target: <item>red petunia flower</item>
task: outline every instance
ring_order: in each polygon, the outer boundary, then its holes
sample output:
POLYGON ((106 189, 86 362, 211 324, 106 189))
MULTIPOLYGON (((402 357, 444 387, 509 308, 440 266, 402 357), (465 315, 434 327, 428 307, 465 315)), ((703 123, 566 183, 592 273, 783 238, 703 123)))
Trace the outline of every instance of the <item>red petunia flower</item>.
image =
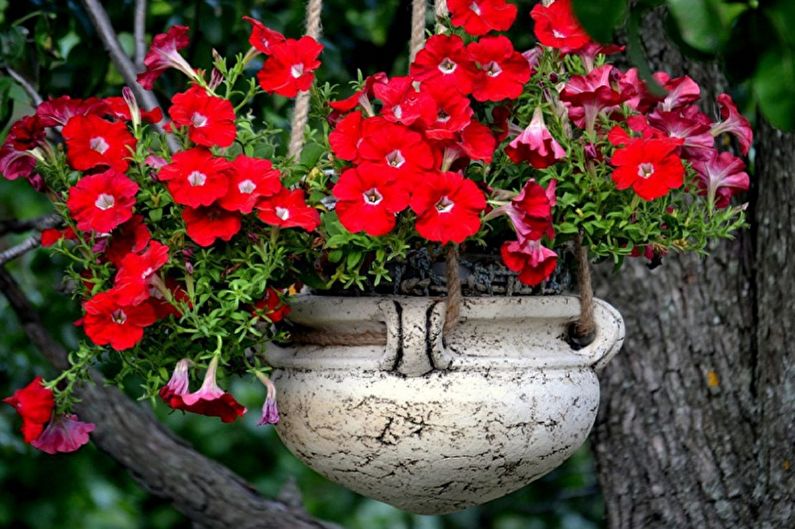
POLYGON ((63 128, 62 133, 66 144, 69 163, 75 170, 84 171, 100 166, 106 166, 119 172, 125 172, 128 167, 128 159, 135 148, 136 140, 129 132, 125 123, 108 121, 95 115, 83 116, 79 115, 71 118, 63 128))
POLYGON ((489 127, 473 119, 464 129, 450 140, 434 142, 435 146, 443 148, 443 154, 442 169, 446 170, 455 164, 460 167, 462 163, 467 166, 466 159, 482 161, 488 164, 492 161, 497 142, 489 127))
POLYGON ((485 35, 491 31, 506 31, 512 26, 517 14, 517 7, 503 0, 447 0, 447 6, 451 17, 451 21, 454 26, 461 27, 469 34, 475 36, 485 35))
POLYGON ((401 125, 387 122, 382 118, 367 118, 362 124, 362 140, 358 148, 359 159, 399 170, 402 180, 413 180, 417 178, 424 172, 432 170, 436 165, 436 158, 430 146, 423 138, 421 134, 401 125))
POLYGON ((260 85, 267 93, 274 93, 286 97, 295 97, 299 91, 305 91, 309 89, 314 79, 314 72, 321 64, 318 58, 324 46, 309 36, 305 36, 298 40, 290 39, 271 47, 271 54, 264 64, 257 76, 260 85))
POLYGON ((523 242, 516 241, 505 242, 501 248, 502 259, 508 269, 518 273, 518 277, 521 282, 530 286, 535 286, 547 279, 554 271, 557 265, 557 253, 543 246, 540 241, 528 240, 523 242))
POLYGON ((383 72, 378 72, 367 77, 365 80, 362 88, 343 100, 330 101, 329 106, 334 110, 336 114, 346 113, 351 111, 360 105, 365 106, 369 105, 369 98, 373 97, 373 93, 374 87, 378 84, 387 82, 389 77, 383 72))
POLYGON ((70 414, 64 414, 52 419, 40 436, 31 443, 32 446, 48 454, 65 453, 73 452, 89 442, 89 435, 95 428, 95 424, 80 421, 76 415, 70 414))
POLYGON ((433 99, 436 105, 436 113, 432 120, 425 123, 425 136, 430 139, 437 140, 449 140, 455 138, 457 133, 461 132, 471 123, 473 114, 469 98, 463 95, 456 89, 442 85, 423 86, 423 91, 429 94, 433 99))
POLYGON ((156 272, 168 262, 169 256, 169 247, 156 241, 151 241, 147 249, 141 254, 131 253, 123 258, 118 271, 115 277, 114 286, 118 302, 125 305, 136 305, 148 299, 151 280, 156 272))
POLYGON ((712 156, 709 160, 701 160, 693 162, 693 167, 698 174, 700 187, 708 198, 709 202, 719 208, 729 207, 732 196, 742 191, 747 191, 750 186, 750 179, 747 173, 745 163, 739 158, 728 152, 720 153, 714 150, 712 156))
POLYGON ((417 215, 416 229, 421 236, 432 241, 437 241, 443 244, 450 242, 461 243, 468 237, 474 235, 480 228, 481 222, 480 215, 487 205, 484 195, 473 181, 465 178, 460 173, 446 172, 444 173, 431 173, 423 186, 414 189, 410 204, 412 209, 417 215))
POLYGON ((690 161, 710 159, 716 141, 710 132, 711 122, 709 118, 695 106, 690 106, 681 111, 655 111, 648 116, 648 125, 665 133, 669 137, 682 141, 681 152, 682 157, 690 161))
POLYGON ((161 169, 158 174, 159 180, 166 182, 170 193, 176 203, 194 208, 212 204, 227 193, 230 183, 232 171, 232 166, 228 161, 222 158, 213 156, 211 152, 203 148, 194 148, 174 154, 171 163, 161 169))
POLYGON ((254 303, 255 310, 252 314, 256 316, 264 316, 272 323, 276 323, 283 320, 291 311, 290 306, 283 300, 279 291, 273 288, 268 287, 263 298, 254 303))
POLYGON ((67 204, 70 214, 77 222, 78 229, 85 231, 94 231, 100 233, 108 233, 118 226, 132 218, 136 195, 139 189, 138 185, 123 174, 111 169, 104 172, 86 176, 81 179, 70 189, 67 204))
POLYGON ((0 175, 9 180, 15 180, 19 178, 25 178, 37 189, 42 190, 43 182, 36 171, 36 159, 27 152, 45 143, 45 130, 37 115, 31 115, 22 118, 13 124, 0 148, 0 175))
POLYGON ((159 34, 154 37, 152 44, 144 59, 145 71, 138 74, 137 79, 140 85, 147 90, 151 90, 156 80, 169 68, 174 68, 182 72, 191 79, 197 79, 198 75, 184 58, 180 55, 179 50, 186 48, 189 44, 188 27, 179 25, 174 25, 165 33, 159 34))
POLYGON ((753 142, 753 132, 750 123, 738 110, 731 97, 727 94, 723 93, 718 96, 717 99, 720 109, 721 117, 723 121, 715 125, 711 130, 711 134, 716 137, 723 133, 733 134, 739 143, 743 155, 747 155, 753 142))
POLYGON ((681 160, 676 152, 681 142, 670 139, 647 139, 639 138, 633 140, 624 147, 616 150, 609 162, 617 168, 613 172, 612 177, 618 189, 622 190, 631 187, 642 199, 649 201, 665 196, 670 190, 681 187, 683 183, 685 170, 681 160))
POLYGON ((52 390, 44 387, 42 378, 38 375, 28 385, 23 388, 16 390, 12 396, 4 398, 3 401, 13 407, 21 417, 23 422, 21 431, 25 442, 30 443, 40 436, 45 426, 50 420, 54 407, 54 398, 52 390))
POLYGON ((303 190, 299 189, 292 190, 282 189, 278 194, 264 199, 256 206, 258 218, 267 224, 283 228, 291 228, 298 227, 308 231, 314 231, 320 224, 320 216, 318 211, 306 204, 303 190))
POLYGON ((688 76, 672 78, 665 72, 657 72, 653 76, 658 83, 668 92, 661 102, 659 107, 664 111, 671 111, 694 103, 698 101, 700 97, 700 88, 696 82, 688 76))
POLYGON ((505 206, 505 212, 510 218, 518 237, 519 243, 528 240, 537 240, 544 236, 551 239, 554 235, 552 216, 552 209, 556 203, 556 180, 551 180, 546 189, 539 185, 534 179, 530 179, 524 186, 522 190, 510 203, 505 206))
POLYGON ((454 89, 463 94, 467 94, 471 91, 477 71, 472 62, 462 39, 458 36, 434 35, 427 40, 424 47, 418 52, 415 59, 410 68, 411 76, 425 85, 440 85, 454 89))
MULTIPOLYGON (((110 117, 127 121, 132 121, 132 114, 128 102, 122 97, 107 97, 102 100, 104 104, 104 114, 110 117)), ((140 111, 141 120, 152 124, 160 123, 163 119, 163 115, 162 110, 158 107, 148 110, 140 111)))
POLYGON ((338 199, 335 208, 340 221, 348 231, 355 233, 363 231, 371 236, 381 236, 390 232, 395 226, 397 213, 407 208, 409 201, 409 194, 405 185, 400 182, 398 172, 372 163, 367 163, 343 172, 338 182, 333 189, 334 196, 338 199))
POLYGON ((59 241, 62 240, 77 240, 77 235, 71 227, 67 227, 63 229, 49 228, 42 230, 40 243, 43 248, 51 247, 59 241))
POLYGON ((532 120, 526 129, 510 142, 505 151, 514 163, 527 162, 537 169, 544 169, 565 158, 567 153, 552 136, 545 124, 541 108, 537 107, 535 111, 532 120))
POLYGON ((283 43, 286 39, 282 34, 266 26, 262 22, 247 16, 241 18, 251 25, 252 32, 249 37, 249 43, 256 49, 266 55, 270 55, 273 46, 283 43))
POLYGON ((113 233, 109 244, 104 253, 105 258, 112 263, 115 267, 119 268, 123 259, 130 253, 138 253, 144 250, 151 240, 151 234, 141 215, 134 215, 131 219, 118 227, 113 233))
POLYGON ((282 189, 279 170, 274 168, 271 161, 240 155, 232 163, 233 176, 227 194, 218 202, 221 207, 230 211, 237 211, 244 214, 250 214, 260 198, 274 195, 282 189))
POLYGON ((471 43, 466 47, 473 61, 479 66, 472 95, 477 101, 500 101, 504 99, 516 99, 521 95, 524 85, 529 81, 531 74, 529 63, 520 53, 515 50, 510 40, 503 36, 483 38, 479 41, 471 43))
POLYGON ((208 94, 206 90, 199 86, 194 86, 184 92, 176 94, 172 97, 172 105, 168 111, 175 124, 188 127, 190 140, 199 145, 207 147, 227 147, 234 142, 236 135, 235 116, 233 106, 229 100, 208 94))
POLYGON ((375 94, 382 102, 381 116, 388 121, 395 123, 399 123, 409 126, 419 120, 425 122, 431 120, 435 112, 435 106, 432 98, 424 92, 419 92, 415 86, 416 82, 410 77, 394 77, 386 81, 375 85, 373 90, 375 94))
POLYGON ((132 348, 143 338, 145 328, 155 323, 156 319, 155 311, 149 303, 143 303, 136 306, 120 303, 116 290, 109 290, 99 293, 82 304, 86 314, 83 320, 83 326, 87 336, 98 346, 109 345, 114 349, 120 351, 132 348))
POLYGON ((550 3, 538 2, 529 13, 534 22, 534 30, 536 37, 540 43, 546 46, 559 49, 563 53, 568 53, 576 51, 590 43, 591 39, 575 17, 570 0, 554 0, 550 3))
POLYGON ((70 96, 66 95, 44 101, 36 107, 36 116, 41 120, 41 124, 45 127, 65 126, 71 118, 78 115, 83 116, 91 114, 98 115, 107 112, 107 104, 104 100, 94 97, 86 99, 72 99, 70 96))
POLYGON ((182 212, 182 218, 185 223, 187 236, 197 244, 203 247, 212 246, 218 239, 228 241, 241 230, 241 218, 239 213, 227 211, 216 206, 198 208, 185 208, 182 212))
POLYGON ((187 385, 182 383, 181 378, 187 378, 187 374, 183 375, 175 370, 175 375, 180 378, 166 393, 168 397, 163 399, 172 408, 208 416, 218 417, 225 423, 233 422, 248 411, 231 394, 224 391, 217 385, 216 378, 219 359, 216 355, 211 361, 207 369, 203 383, 198 391, 191 393, 177 393, 178 390, 187 391, 187 385))
POLYGON ((632 95, 621 92, 618 88, 614 87, 612 82, 618 71, 613 66, 608 64, 594 69, 586 75, 572 77, 566 84, 560 94, 560 98, 567 107, 569 117, 577 126, 590 131, 594 129, 599 113, 617 108, 621 103, 632 95))
POLYGON ((332 151, 338 158, 348 161, 354 161, 358 156, 358 149, 362 139, 362 129, 363 117, 361 111, 354 111, 338 121, 333 131, 329 135, 329 141, 332 151))

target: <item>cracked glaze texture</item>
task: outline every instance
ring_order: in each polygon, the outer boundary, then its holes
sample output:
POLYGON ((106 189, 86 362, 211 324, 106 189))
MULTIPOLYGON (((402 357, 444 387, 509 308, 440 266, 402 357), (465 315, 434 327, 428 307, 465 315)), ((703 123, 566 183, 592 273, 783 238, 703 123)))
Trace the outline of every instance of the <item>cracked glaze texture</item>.
POLYGON ((578 316, 579 304, 575 297, 466 298, 460 324, 443 340, 444 300, 399 297, 359 298, 305 296, 293 304, 292 322, 330 334, 362 331, 386 334, 386 345, 293 346, 287 349, 269 345, 265 354, 274 367, 281 417, 277 430, 284 444, 299 458, 322 475, 357 492, 420 515, 449 513, 495 499, 518 489, 558 466, 584 442, 594 422, 599 402, 599 384, 593 367, 602 366, 620 349, 624 332, 621 316, 605 302, 597 301, 596 314, 599 331, 593 344, 574 352, 565 341, 565 327, 578 316))

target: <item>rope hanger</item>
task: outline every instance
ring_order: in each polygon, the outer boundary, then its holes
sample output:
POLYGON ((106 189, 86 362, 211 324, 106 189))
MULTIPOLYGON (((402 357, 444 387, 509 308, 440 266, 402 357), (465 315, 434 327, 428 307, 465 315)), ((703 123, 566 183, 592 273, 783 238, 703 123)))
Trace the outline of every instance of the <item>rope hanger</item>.
MULTIPOLYGON (((585 347, 593 341, 597 330, 594 317, 594 303, 587 247, 582 245, 582 234, 578 234, 575 243, 575 256, 577 263, 577 277, 580 294, 580 317, 569 328, 569 342, 574 349, 585 347)), ((463 298, 457 245, 449 244, 446 253, 447 308, 444 329, 445 334, 452 332, 459 320, 463 298)), ((295 159, 299 159, 304 145, 304 132, 308 122, 310 103, 310 91, 299 92, 297 97, 291 124, 291 133, 288 154, 295 159)), ((411 33, 409 49, 412 62, 424 44, 427 19, 427 0, 412 0, 411 33)), ((307 0, 306 34, 317 40, 321 38, 321 22, 322 0, 307 0)), ((443 33, 445 28, 441 21, 448 13, 445 0, 434 0, 434 17, 436 21, 436 33, 443 33)), ((322 345, 347 345, 352 343, 352 336, 346 334, 344 343, 326 343, 322 345)), ((369 342, 373 341, 372 337, 368 337, 369 342)))

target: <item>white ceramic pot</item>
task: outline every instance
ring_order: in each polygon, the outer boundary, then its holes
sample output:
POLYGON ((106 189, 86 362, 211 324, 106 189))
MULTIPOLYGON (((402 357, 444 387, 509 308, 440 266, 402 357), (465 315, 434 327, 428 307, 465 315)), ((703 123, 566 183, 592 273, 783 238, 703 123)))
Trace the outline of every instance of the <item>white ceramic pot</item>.
POLYGON ((579 301, 575 296, 465 298, 459 324, 449 336, 441 336, 446 302, 429 298, 389 297, 360 298, 304 296, 292 303, 291 321, 326 336, 381 335, 385 345, 314 346, 304 345, 282 348, 268 344, 265 357, 276 368, 273 378, 277 388, 281 421, 276 430, 284 443, 300 460, 327 478, 357 492, 414 513, 441 515, 495 499, 518 489, 558 466, 584 442, 597 416, 599 386, 595 371, 620 350, 625 331, 621 315, 608 304, 597 299, 595 313, 598 329, 594 343, 575 352, 565 340, 567 325, 578 317, 579 301))

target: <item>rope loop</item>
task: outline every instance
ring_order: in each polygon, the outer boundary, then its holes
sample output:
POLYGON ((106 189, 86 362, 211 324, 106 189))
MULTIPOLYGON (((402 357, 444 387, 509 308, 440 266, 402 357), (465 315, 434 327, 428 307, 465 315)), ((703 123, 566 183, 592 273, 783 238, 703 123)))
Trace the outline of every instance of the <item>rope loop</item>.
MULTIPOLYGON (((289 156, 295 159, 299 159, 304 145, 304 132, 308 122, 311 95, 309 90, 300 92, 297 96, 291 123, 291 132, 288 150, 289 156)), ((306 35, 319 40, 322 32, 321 25, 322 0, 309 0, 307 6, 306 35)))

